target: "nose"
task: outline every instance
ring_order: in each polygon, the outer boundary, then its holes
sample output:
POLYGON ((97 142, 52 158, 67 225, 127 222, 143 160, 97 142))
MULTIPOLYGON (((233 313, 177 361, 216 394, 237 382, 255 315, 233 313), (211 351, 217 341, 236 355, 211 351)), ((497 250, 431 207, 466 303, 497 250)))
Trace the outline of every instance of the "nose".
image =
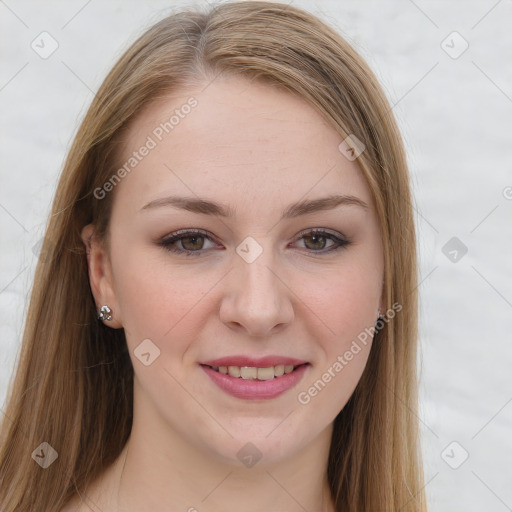
POLYGON ((266 250, 254 261, 249 263, 237 255, 234 256, 234 268, 228 275, 227 287, 220 308, 220 319, 231 329, 255 337, 264 337, 283 329, 292 322, 294 315, 292 300, 293 295, 286 280, 282 278, 276 268, 270 249, 266 250))

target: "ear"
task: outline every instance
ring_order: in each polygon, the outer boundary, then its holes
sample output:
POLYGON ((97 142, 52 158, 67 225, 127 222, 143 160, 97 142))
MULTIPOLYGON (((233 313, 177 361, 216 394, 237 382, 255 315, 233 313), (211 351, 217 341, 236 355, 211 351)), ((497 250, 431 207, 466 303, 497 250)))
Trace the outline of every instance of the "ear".
POLYGON ((121 313, 117 300, 113 283, 110 259, 101 241, 94 237, 94 224, 89 224, 82 229, 81 236, 83 242, 86 248, 88 270, 90 286, 95 300, 97 312, 102 305, 108 305, 112 311, 112 320, 103 322, 108 326, 114 328, 119 328, 123 327, 121 313))

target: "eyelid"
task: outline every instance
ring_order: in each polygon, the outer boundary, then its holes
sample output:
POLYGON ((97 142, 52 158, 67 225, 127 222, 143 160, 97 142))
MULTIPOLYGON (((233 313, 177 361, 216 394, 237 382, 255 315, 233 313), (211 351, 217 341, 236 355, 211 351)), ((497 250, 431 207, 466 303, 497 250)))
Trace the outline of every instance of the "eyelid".
POLYGON ((196 234, 200 234, 206 236, 210 238, 215 238, 213 234, 205 230, 198 228, 185 228, 173 232, 165 236, 162 240, 163 241, 170 240, 168 239, 173 239, 181 235, 196 234))
POLYGON ((330 229, 328 228, 323 228, 320 227, 316 228, 308 228, 304 230, 301 231, 297 234, 295 239, 298 239, 305 235, 319 233, 328 234, 343 241, 348 241, 348 240, 345 236, 338 232, 330 229))
MULTIPOLYGON (((185 228, 173 232, 165 236, 157 243, 165 247, 167 245, 180 240, 189 236, 200 235, 205 238, 209 239, 218 243, 218 239, 211 233, 205 230, 197 228, 185 228)), ((199 251, 188 251, 191 252, 204 252, 204 250, 199 251)), ((187 252, 184 249, 183 252, 187 252)))

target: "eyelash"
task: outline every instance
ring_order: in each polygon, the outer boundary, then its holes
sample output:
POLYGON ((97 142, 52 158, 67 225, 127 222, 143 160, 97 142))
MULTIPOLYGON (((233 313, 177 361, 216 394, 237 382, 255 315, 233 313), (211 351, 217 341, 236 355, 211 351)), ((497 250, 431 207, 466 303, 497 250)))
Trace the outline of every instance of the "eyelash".
MULTIPOLYGON (((192 251, 184 249, 179 249, 171 247, 172 245, 181 240, 196 235, 206 238, 213 242, 212 237, 208 232, 198 229, 191 229, 187 230, 180 230, 173 233, 158 242, 158 245, 162 247, 169 252, 176 253, 181 255, 197 257, 204 253, 205 249, 200 249, 196 251, 192 251)), ((351 244, 349 240, 341 238, 330 232, 322 229, 311 229, 299 233, 297 240, 301 240, 305 236, 319 235, 335 242, 335 245, 328 249, 319 251, 308 250, 314 254, 324 254, 334 252, 344 248, 351 244)))

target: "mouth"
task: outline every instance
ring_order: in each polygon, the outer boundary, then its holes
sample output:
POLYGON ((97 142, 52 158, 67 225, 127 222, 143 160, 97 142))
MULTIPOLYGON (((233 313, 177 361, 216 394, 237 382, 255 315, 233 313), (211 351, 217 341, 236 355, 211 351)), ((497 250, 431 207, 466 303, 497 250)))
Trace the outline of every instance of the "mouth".
POLYGON ((280 378, 295 371, 300 367, 307 365, 307 363, 296 365, 285 365, 281 364, 273 366, 264 367, 244 366, 223 366, 201 365, 208 367, 214 371, 224 375, 245 380, 253 380, 266 381, 280 378))
MULTIPOLYGON (((259 361, 257 366, 242 366, 227 364, 199 364, 216 388, 236 398, 246 400, 261 400, 274 399, 297 386, 304 376, 310 364, 298 361, 287 360, 287 364, 278 364, 270 365, 266 363, 259 361)), ((236 361, 243 365, 243 361, 236 361)))

